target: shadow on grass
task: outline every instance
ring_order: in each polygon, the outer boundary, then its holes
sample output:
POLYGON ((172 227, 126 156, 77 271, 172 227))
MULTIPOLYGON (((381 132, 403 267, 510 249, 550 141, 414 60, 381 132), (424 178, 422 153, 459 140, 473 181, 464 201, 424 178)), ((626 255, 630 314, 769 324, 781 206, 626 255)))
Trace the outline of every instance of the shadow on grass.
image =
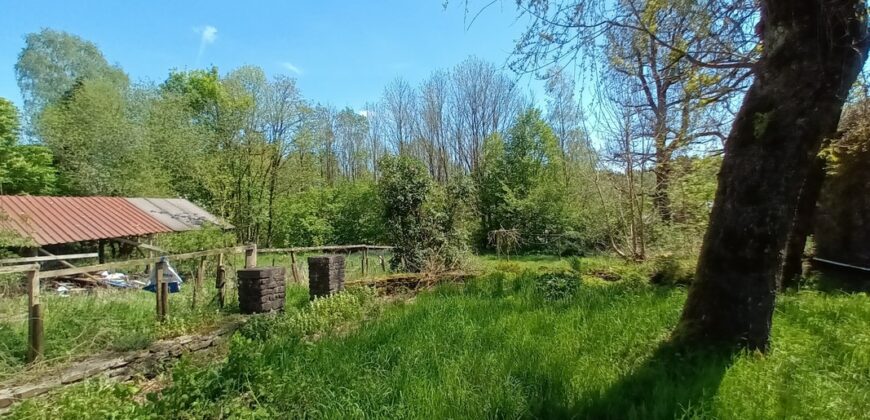
POLYGON ((826 267, 815 267, 808 275, 806 281, 814 283, 817 290, 825 292, 866 293, 870 293, 870 274, 863 272, 845 269, 841 269, 826 267))
POLYGON ((734 359, 735 353, 711 348, 700 348, 665 342, 640 366, 632 370, 608 389, 599 394, 567 406, 564 399, 558 402, 545 403, 538 407, 535 417, 544 418, 634 419, 668 419, 699 416, 710 411, 711 402, 726 372, 734 359))

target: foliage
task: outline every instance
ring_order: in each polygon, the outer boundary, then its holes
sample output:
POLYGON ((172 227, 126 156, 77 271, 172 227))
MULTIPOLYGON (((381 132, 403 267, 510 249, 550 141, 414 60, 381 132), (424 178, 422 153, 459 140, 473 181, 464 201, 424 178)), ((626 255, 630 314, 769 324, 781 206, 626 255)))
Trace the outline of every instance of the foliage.
POLYGON ((199 229, 183 232, 173 233, 162 235, 158 237, 157 245, 161 248, 171 253, 182 253, 229 247, 235 245, 237 241, 233 232, 225 230, 219 226, 206 224, 199 229))
POLYGON ((38 123, 40 138, 54 153, 57 165, 61 192, 68 194, 123 196, 161 196, 168 188, 166 179, 156 166, 157 158, 150 153, 147 139, 142 138, 132 122, 132 110, 127 95, 127 91, 108 81, 97 79, 76 82, 59 101, 49 104, 40 115, 38 123))
POLYGON ((276 204, 274 225, 274 244, 281 246, 308 246, 334 244, 377 244, 383 241, 384 233, 381 221, 383 212, 375 183, 363 182, 351 183, 342 183, 335 187, 324 187, 300 192, 281 199, 276 204))
POLYGON ((48 194, 53 192, 55 188, 55 171, 52 165, 52 154, 46 148, 35 145, 19 145, 20 125, 18 112, 13 103, 4 98, 0 98, 0 194, 17 194, 21 193, 36 194, 48 194))
POLYGON ((486 237, 490 231, 517 230, 521 237, 519 242, 525 250, 539 249, 548 243, 550 234, 560 234, 574 229, 570 220, 568 195, 564 193, 564 182, 561 178, 564 163, 552 130, 542 118, 540 110, 530 109, 520 115, 509 131, 505 142, 500 136, 491 136, 485 145, 483 172, 479 177, 480 206, 482 237, 486 237))
POLYGON ((650 282, 654 284, 663 285, 690 285, 694 277, 694 264, 670 254, 662 254, 654 258, 653 263, 653 273, 650 282))
MULTIPOLYGON (((261 317, 234 338, 228 359, 203 367, 185 365, 174 371, 170 387, 136 405, 127 390, 91 382, 65 390, 55 397, 26 401, 13 409, 12 418, 102 417, 104 413, 119 413, 124 417, 244 418, 271 417, 347 418, 362 417, 409 418, 425 417, 448 418, 528 417, 548 418, 862 418, 869 408, 868 383, 870 312, 864 295, 805 293, 783 295, 774 319, 776 350, 763 357, 753 353, 728 354, 707 347, 685 348, 667 342, 687 293, 681 288, 638 286, 622 282, 607 284, 585 279, 573 295, 550 302, 536 290, 537 272, 514 276, 496 272, 462 285, 447 285, 417 296, 413 305, 399 302, 381 306, 361 295, 333 297, 275 318, 261 317)), ((566 263, 557 259, 523 257, 522 264, 533 271, 540 262, 566 263)), ((587 269, 617 260, 584 259, 587 269)))
POLYGON ((75 84, 95 80, 101 80, 117 88, 126 87, 129 82, 125 73, 117 67, 110 65, 95 44, 73 34, 46 28, 38 32, 27 34, 25 38, 25 46, 19 55, 15 67, 16 77, 24 99, 25 112, 29 121, 33 121, 46 106, 57 102, 72 89, 75 84))
POLYGON ((538 275, 536 279, 536 288, 546 300, 551 301, 561 300, 572 297, 577 291, 580 286, 580 278, 577 273, 564 272, 549 272, 538 275))
POLYGON ((382 173, 378 185, 380 198, 384 206, 384 218, 389 242, 394 246, 394 254, 390 263, 393 268, 415 272, 422 270, 425 257, 425 243, 427 235, 424 205, 430 193, 431 182, 422 163, 412 158, 404 156, 385 156, 379 163, 382 173))

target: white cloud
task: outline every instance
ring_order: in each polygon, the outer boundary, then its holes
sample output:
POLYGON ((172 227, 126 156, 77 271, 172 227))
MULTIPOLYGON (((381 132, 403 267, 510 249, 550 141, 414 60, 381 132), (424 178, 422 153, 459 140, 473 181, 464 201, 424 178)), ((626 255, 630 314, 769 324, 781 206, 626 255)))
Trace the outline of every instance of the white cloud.
POLYGON ((284 62, 280 64, 283 68, 295 74, 300 75, 303 73, 302 69, 289 62, 284 62))
POLYGON ((367 110, 361 110, 357 111, 358 116, 359 115, 368 118, 371 113, 371 111, 367 110))
POLYGON ((196 59, 196 65, 198 66, 201 59, 208 45, 212 44, 216 41, 218 32, 217 28, 211 25, 207 25, 200 27, 195 27, 193 32, 200 34, 200 43, 199 48, 196 59))
POLYGON ((218 31, 216 27, 209 25, 205 25, 207 26, 195 28, 195 31, 201 35, 201 43, 202 45, 215 43, 218 31))

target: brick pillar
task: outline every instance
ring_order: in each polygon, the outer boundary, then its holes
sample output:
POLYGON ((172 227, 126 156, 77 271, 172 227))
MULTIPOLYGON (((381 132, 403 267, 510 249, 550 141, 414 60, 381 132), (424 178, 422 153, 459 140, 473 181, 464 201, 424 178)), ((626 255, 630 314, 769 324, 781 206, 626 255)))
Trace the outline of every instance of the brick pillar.
POLYGON ((310 298, 327 296, 344 289, 345 256, 340 255, 325 255, 323 256, 308 257, 309 275, 309 286, 310 298))
POLYGON ((239 304, 241 313, 249 314, 283 310, 285 299, 285 269, 281 267, 262 267, 237 270, 239 304))

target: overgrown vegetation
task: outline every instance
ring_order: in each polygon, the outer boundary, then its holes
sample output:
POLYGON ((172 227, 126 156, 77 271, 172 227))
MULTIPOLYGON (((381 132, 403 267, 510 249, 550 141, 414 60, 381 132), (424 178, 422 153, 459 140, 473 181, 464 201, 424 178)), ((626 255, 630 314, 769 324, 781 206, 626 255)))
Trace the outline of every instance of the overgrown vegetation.
POLYGON ((257 317, 233 339, 228 359, 210 366, 185 365, 174 370, 170 387, 138 404, 131 401, 140 391, 133 385, 110 385, 95 381, 72 388, 50 399, 25 402, 13 412, 13 418, 80 416, 92 418, 114 415, 127 418, 182 415, 186 418, 301 416, 319 418, 377 417, 404 418, 568 417, 595 418, 782 418, 860 418, 869 409, 868 386, 870 313, 862 295, 828 295, 808 291, 784 296, 776 316, 773 350, 765 357, 750 353, 730 355, 713 349, 687 351, 667 342, 686 294, 683 288, 658 287, 631 280, 630 272, 649 273, 649 269, 625 264, 610 258, 571 260, 523 257, 509 263, 485 260, 486 266, 511 265, 463 285, 444 285, 409 302, 382 303, 363 288, 324 300, 275 318, 257 317), (626 273, 627 280, 612 282, 597 278, 607 271, 626 273))

